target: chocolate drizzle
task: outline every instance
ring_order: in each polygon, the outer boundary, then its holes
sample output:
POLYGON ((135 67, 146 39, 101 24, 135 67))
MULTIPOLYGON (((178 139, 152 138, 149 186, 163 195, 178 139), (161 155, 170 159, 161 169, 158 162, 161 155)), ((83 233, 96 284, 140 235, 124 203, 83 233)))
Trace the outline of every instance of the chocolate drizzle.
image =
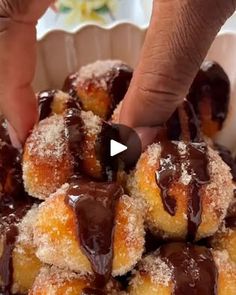
POLYGON ((0 140, 0 182, 1 186, 0 193, 0 202, 1 200, 1 196, 9 195, 14 196, 24 192, 23 187, 22 179, 21 164, 21 158, 19 152, 9 144, 5 143, 0 140))
POLYGON ((232 217, 227 217, 225 220, 225 224, 227 228, 236 229, 236 216, 230 216, 232 217))
POLYGON ((192 105, 189 101, 185 100, 181 106, 177 109, 167 122, 166 124, 167 130, 167 138, 170 140, 182 140, 195 142, 199 142, 201 141, 201 137, 199 125, 199 122, 196 115, 192 105))
POLYGON ((0 280, 2 283, 2 289, 0 286, 0 291, 5 295, 11 294, 11 290, 13 277, 12 258, 12 253, 18 234, 18 230, 17 225, 31 207, 34 201, 24 193, 22 179, 20 161, 20 156, 17 150, 5 143, 1 142, 0 155, 0 182, 2 186, 2 189, 0 197, 0 233, 3 240, 3 252, 0 258, 0 280))
POLYGON ((76 108, 75 107, 77 105, 70 105, 74 107, 75 108, 70 108, 65 111, 64 117, 66 129, 66 137, 68 138, 69 144, 69 149, 74 160, 74 172, 77 173, 80 171, 81 163, 81 150, 80 148, 82 144, 84 135, 84 125, 83 121, 81 117, 81 113, 80 109, 76 108))
POLYGON ((172 115, 166 123, 167 131, 167 137, 168 139, 173 141, 174 140, 181 140, 182 138, 182 131, 180 121, 179 113, 179 109, 177 109, 172 115))
POLYGON ((185 100, 183 104, 184 110, 187 116, 188 128, 188 129, 190 136, 189 140, 193 142, 200 142, 202 141, 202 137, 200 133, 199 121, 198 120, 195 112, 192 105, 189 101, 185 100))
MULTIPOLYGON (((58 90, 47 90, 39 93, 38 96, 39 116, 39 120, 42 120, 50 116, 53 112, 52 108, 52 104, 57 94, 58 90)), ((80 107, 76 100, 76 99, 71 96, 68 96, 68 98, 65 102, 65 110, 73 108, 78 109, 80 109, 80 107)))
POLYGON ((82 295, 106 295, 106 293, 102 290, 91 288, 84 288, 82 291, 82 295))
POLYGON ((188 206, 187 210, 188 222, 188 229, 187 240, 194 240, 196 235, 197 230, 201 222, 201 215, 202 211, 201 202, 201 187, 206 184, 209 183, 210 179, 208 172, 208 166, 207 147, 205 143, 186 143, 186 153, 180 153, 177 142, 165 141, 161 143, 162 149, 160 160, 160 167, 156 174, 156 180, 158 185, 161 189, 161 196, 164 209, 172 216, 176 215, 177 206, 175 198, 170 194, 170 190, 173 183, 180 180, 182 173, 182 167, 184 166, 191 178, 190 182, 188 185, 188 206))
POLYGON ((101 292, 110 278, 112 269, 113 253, 113 239, 116 211, 116 206, 118 199, 123 195, 123 190, 121 186, 115 183, 97 183, 79 178, 72 182, 67 192, 67 196, 65 201, 68 206, 72 208, 76 219, 78 239, 82 250, 87 257, 95 274, 94 288, 84 290, 85 294, 101 294, 101 292), (96 291, 97 288, 100 291, 96 291))
MULTIPOLYGON (((69 96, 65 103, 64 118, 66 130, 66 137, 68 138, 70 151, 74 159, 74 172, 78 172, 81 161, 80 156, 81 149, 80 149, 82 142, 83 138, 84 124, 81 117, 81 110, 79 105, 74 98, 69 96)), ((39 103, 40 121, 51 115, 52 111, 51 105, 58 90, 51 90, 49 91, 44 91, 38 94, 39 103)))
POLYGON ((18 233, 18 231, 17 226, 13 225, 11 225, 5 235, 3 245, 3 253, 0 259, 0 276, 2 283, 3 281, 3 285, 0 289, 1 294, 6 295, 10 295, 11 293, 11 289, 13 281, 13 271, 12 258, 12 254, 18 233))
POLYGON ((160 162, 160 167, 156 175, 156 179, 158 184, 161 189, 161 196, 163 205, 165 210, 173 217, 176 213, 176 209, 177 204, 175 198, 169 194, 169 190, 172 183, 180 178, 181 168, 180 156, 178 152, 178 147, 176 143, 166 141, 162 143, 162 150, 160 162))
POLYGON ((117 174, 118 168, 118 159, 115 157, 111 157, 110 154, 110 140, 112 139, 119 142, 120 140, 119 130, 112 124, 110 124, 104 121, 102 125, 102 129, 99 135, 95 144, 97 157, 100 161, 100 162, 102 169, 102 176, 104 181, 116 181, 117 174))
POLYGON ((112 98, 112 102, 109 117, 116 106, 124 97, 128 89, 133 73, 132 69, 128 66, 124 64, 120 65, 114 66, 111 72, 112 73, 108 73, 107 84, 108 82, 108 90, 112 98))
POLYGON ((18 198, 9 196, 3 196, 0 202, 0 227, 1 235, 3 238, 3 253, 0 259, 0 276, 2 283, 2 289, 0 286, 0 292, 3 292, 4 295, 10 295, 13 281, 13 275, 12 254, 18 234, 18 229, 17 225, 21 220, 33 204, 33 200, 24 194, 19 194, 18 198))
POLYGON ((73 73, 69 75, 68 76, 65 81, 63 86, 62 90, 69 93, 72 97, 76 96, 76 81, 78 77, 78 73, 73 73))
POLYGON ((228 111, 230 95, 230 82, 228 76, 220 65, 214 62, 205 61, 203 64, 191 86, 187 99, 192 103, 195 111, 198 116, 200 111, 199 106, 203 99, 206 99, 210 100, 211 106, 211 116, 213 121, 217 121, 221 127, 227 115, 228 111))
POLYGON ((173 295, 200 295, 217 295, 217 290, 218 272, 211 251, 205 247, 197 246, 189 244, 186 245, 181 243, 173 243, 171 244, 167 244, 161 247, 157 253, 161 256, 162 260, 166 262, 170 267, 173 271, 174 287, 173 295))
POLYGON ((234 199, 234 201, 230 206, 228 210, 227 215, 225 219, 225 225, 227 228, 236 229, 236 202, 234 199))
POLYGON ((47 91, 43 91, 38 94, 38 98, 39 112, 39 120, 42 120, 46 118, 52 113, 52 109, 51 106, 55 95, 57 91, 55 90, 45 90, 47 91))
POLYGON ((188 237, 187 235, 188 240, 194 240, 199 226, 201 222, 202 207, 201 200, 201 190, 202 186, 207 184, 210 182, 210 178, 208 170, 208 159, 207 148, 206 144, 197 144, 193 145, 191 143, 188 147, 190 165, 188 168, 188 173, 192 175, 192 180, 190 183, 189 187, 188 214, 188 237))

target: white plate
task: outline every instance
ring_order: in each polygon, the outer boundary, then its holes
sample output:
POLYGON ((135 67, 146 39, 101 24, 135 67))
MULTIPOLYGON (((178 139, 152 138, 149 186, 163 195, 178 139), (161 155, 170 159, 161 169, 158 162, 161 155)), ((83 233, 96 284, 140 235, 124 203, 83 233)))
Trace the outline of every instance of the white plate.
MULTIPOLYGON (((140 52, 145 36, 146 29, 127 23, 116 23, 109 27, 104 28, 94 25, 88 25, 81 27, 78 31, 71 33, 60 31, 51 31, 38 42, 38 61, 34 85, 35 91, 51 88, 61 88, 64 80, 68 74, 77 70, 81 66, 99 59, 121 59, 134 67, 138 60, 140 52)), ((231 92, 230 111, 223 130, 217 137, 218 142, 224 144, 232 150, 236 152, 236 34, 232 33, 223 33, 218 35, 209 52, 207 58, 219 62, 223 67, 229 76, 231 83, 231 92)))

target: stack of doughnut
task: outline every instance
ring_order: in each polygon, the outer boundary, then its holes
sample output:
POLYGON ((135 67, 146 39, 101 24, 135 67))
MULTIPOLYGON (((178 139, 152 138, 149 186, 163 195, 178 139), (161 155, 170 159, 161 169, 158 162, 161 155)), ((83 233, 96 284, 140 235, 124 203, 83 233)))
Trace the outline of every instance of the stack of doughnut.
POLYGON ((0 294, 61 295, 185 295, 189 294, 218 295, 236 295, 236 215, 235 188, 231 152, 214 144, 212 134, 222 128, 228 109, 224 104, 225 117, 219 115, 214 105, 214 99, 219 96, 229 102, 229 83, 215 83, 215 77, 228 81, 227 76, 218 64, 212 63, 207 67, 203 65, 189 93, 188 98, 163 127, 162 134, 143 151, 134 168, 124 171, 124 167, 117 159, 113 160, 107 156, 108 135, 117 133, 112 123, 118 121, 120 107, 132 76, 132 69, 122 61, 104 60, 83 66, 79 71, 68 76, 61 90, 47 90, 36 94, 39 108, 39 121, 28 136, 22 153, 14 149, 10 144, 5 125, 1 123, 0 156, 1 183, 0 190, 0 294), (205 137, 210 136, 211 142, 205 137))

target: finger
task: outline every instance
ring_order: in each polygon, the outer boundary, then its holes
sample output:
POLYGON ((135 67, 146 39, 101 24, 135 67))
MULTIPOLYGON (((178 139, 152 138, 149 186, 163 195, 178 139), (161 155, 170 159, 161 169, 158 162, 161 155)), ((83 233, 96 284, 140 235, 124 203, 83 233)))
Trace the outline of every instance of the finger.
POLYGON ((36 31, 35 27, 38 19, 45 11, 52 1, 48 0, 44 0, 40 1, 36 0, 17 0, 13 1, 9 0, 5 0, 0 3, 0 65, 0 109, 5 116, 8 122, 8 127, 12 141, 15 145, 19 146, 19 142, 24 142, 30 129, 32 128, 37 119, 37 104, 31 84, 33 79, 36 61, 36 31))
POLYGON ((18 138, 18 136, 15 130, 8 121, 6 121, 7 125, 7 129, 9 134, 10 140, 12 144, 15 148, 20 149, 22 148, 22 145, 18 138))
POLYGON ((140 60, 123 103, 120 118, 120 123, 133 127, 142 126, 156 126, 166 121, 183 100, 196 73, 206 54, 209 47, 221 26, 227 18, 234 10, 236 1, 204 0, 195 1, 185 0, 155 0, 154 4, 152 20, 146 38, 140 60))
POLYGON ((140 140, 142 144, 142 150, 145 150, 146 146, 151 142, 155 142, 154 141, 158 134, 159 130, 159 128, 157 127, 136 127, 138 128, 134 128, 134 129, 138 135, 140 140))
POLYGON ((30 23, 36 23, 38 20, 44 13, 49 6, 54 2, 56 1, 52 0, 1 0, 0 3, 0 16, 9 17, 14 20, 19 22, 30 23))
POLYGON ((37 119, 37 106, 35 96, 31 86, 31 82, 33 79, 36 57, 36 33, 35 26, 31 24, 21 23, 16 22, 9 19, 2 19, 1 17, 0 22, 1 33, 0 31, 0 69, 0 109, 8 121, 16 132, 20 142, 24 142, 25 138, 37 119))

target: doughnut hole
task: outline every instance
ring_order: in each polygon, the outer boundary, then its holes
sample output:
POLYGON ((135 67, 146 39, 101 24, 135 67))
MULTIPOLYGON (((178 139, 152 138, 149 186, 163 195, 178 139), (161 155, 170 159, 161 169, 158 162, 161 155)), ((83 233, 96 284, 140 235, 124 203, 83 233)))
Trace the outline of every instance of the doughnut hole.
MULTIPOLYGON (((84 294, 83 291, 84 288, 88 288, 92 286, 92 279, 66 270, 59 269, 54 266, 50 267, 51 266, 46 266, 41 269, 39 274, 36 279, 32 288, 28 294, 31 295, 80 295, 84 294)), ((110 281, 107 285, 105 289, 106 290, 106 294, 110 295, 114 295, 118 294, 118 286, 114 282, 110 281)))
POLYGON ((39 122, 39 124, 35 126, 31 134, 28 138, 24 147, 23 162, 23 175, 25 190, 32 196, 40 199, 44 199, 57 190, 62 184, 66 182, 73 173, 73 160, 70 154, 67 139, 66 141, 65 133, 64 118, 60 115, 55 115, 39 122))
MULTIPOLYGON (((130 284, 129 293, 131 295, 154 295, 158 294, 165 295, 170 295, 174 294, 175 286, 174 268, 159 256, 154 253, 146 257, 139 263, 139 267, 134 276, 130 284)), ((236 288, 236 266, 230 260, 226 251, 215 251, 212 253, 216 269, 217 267, 218 276, 216 280, 217 288, 217 294, 224 295, 231 295, 235 294, 236 288)))
POLYGON ((233 229, 223 227, 220 231, 219 231, 210 239, 210 243, 213 248, 213 249, 220 250, 224 250, 228 251, 229 256, 234 263, 236 263, 236 246, 235 248, 236 242, 236 230, 235 228, 233 229))
MULTIPOLYGON (((107 180, 107 176, 103 162, 104 145, 108 145, 108 141, 104 142, 104 139, 106 136, 103 129, 104 126, 109 128, 109 124, 105 122, 100 118, 92 113, 91 111, 87 112, 81 111, 81 117, 84 123, 84 139, 82 144, 81 153, 82 157, 81 166, 82 172, 87 176, 91 177, 93 179, 101 181, 101 180, 105 181, 107 180)), ((126 180, 126 175, 123 169, 122 163, 119 163, 117 168, 113 169, 114 174, 116 174, 116 178, 119 183, 125 186, 126 180)))
POLYGON ((121 61, 117 60, 106 60, 95 62, 82 67, 78 72, 69 76, 66 80, 64 86, 64 90, 74 94, 77 96, 83 110, 87 111, 91 111, 95 114, 106 120, 109 119, 115 107, 123 98, 128 88, 132 75, 132 69, 121 61))
MULTIPOLYGON (((32 228, 35 220, 35 216, 37 212, 37 207, 35 206, 31 208, 22 220, 18 225, 18 229, 19 233, 12 254, 13 281, 12 288, 12 294, 27 294, 29 289, 31 288, 36 277, 42 265, 42 264, 35 254, 35 247, 33 243, 33 233, 32 228)), ((0 257, 2 256, 4 248, 3 239, 5 239, 0 237, 0 257)), ((0 287, 1 285, 1 279, 0 281, 0 287)))
MULTIPOLYGON (((165 239, 183 240, 186 238, 188 225, 187 217, 188 199, 188 186, 186 182, 188 175, 182 174, 180 180, 172 182, 168 192, 171 197, 175 199, 176 203, 176 211, 174 216, 171 215, 164 209, 161 196, 161 191, 156 180, 156 172, 159 168, 161 149, 160 144, 153 144, 144 152, 138 162, 135 170, 129 178, 128 185, 129 191, 131 195, 139 197, 145 201, 147 205, 147 225, 153 233, 159 235, 165 239)), ((212 235, 217 231, 226 214, 228 206, 233 197, 233 190, 234 188, 229 168, 220 158, 217 153, 208 147, 210 183, 201 187, 199 191, 201 198, 202 213, 200 226, 198 228, 196 236, 196 240, 212 235)))
POLYGON ((232 295, 236 294, 236 265, 230 258, 227 251, 223 250, 225 251, 213 251, 213 253, 214 259, 218 269, 218 294, 221 295, 232 295))
MULTIPOLYGON (((68 185, 64 185, 63 187, 50 197, 40 206, 34 230, 34 240, 37 247, 36 255, 45 263, 52 264, 61 268, 65 268, 84 274, 92 272, 90 264, 87 258, 83 253, 80 247, 76 232, 76 221, 73 212, 65 203, 65 198, 68 185)), ((139 202, 125 195, 121 197, 117 206, 117 214, 115 223, 114 242, 114 254, 112 275, 122 275, 129 271, 138 261, 143 253, 144 243, 143 211, 139 202)))

